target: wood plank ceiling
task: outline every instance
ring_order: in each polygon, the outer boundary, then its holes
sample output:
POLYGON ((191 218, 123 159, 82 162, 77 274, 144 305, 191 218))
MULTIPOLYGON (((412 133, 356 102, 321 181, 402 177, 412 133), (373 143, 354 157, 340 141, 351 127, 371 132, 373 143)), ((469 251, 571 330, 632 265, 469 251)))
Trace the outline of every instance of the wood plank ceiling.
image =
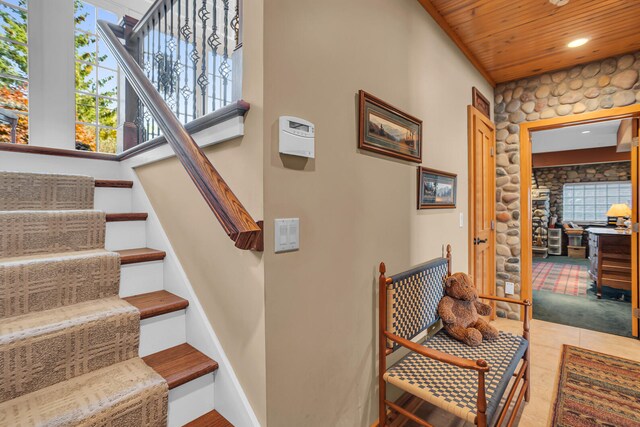
POLYGON ((640 50, 640 0, 571 0, 563 6, 556 6, 548 0, 418 0, 486 78, 492 84, 513 80, 629 52, 640 50), (573 48, 566 47, 569 42, 579 38, 588 38, 589 42, 581 47, 573 48))

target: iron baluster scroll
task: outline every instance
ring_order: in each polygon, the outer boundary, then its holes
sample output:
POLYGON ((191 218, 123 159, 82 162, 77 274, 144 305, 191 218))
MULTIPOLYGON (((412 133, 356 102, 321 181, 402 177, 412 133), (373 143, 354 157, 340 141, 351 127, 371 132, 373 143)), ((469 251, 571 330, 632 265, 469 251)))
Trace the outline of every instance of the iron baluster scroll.
MULTIPOLYGON (((234 66, 236 57, 241 54, 241 0, 157 0, 141 20, 136 23, 126 40, 128 50, 136 53, 135 57, 143 71, 181 123, 186 124, 241 99, 234 82, 241 70, 234 66)), ((136 139, 138 144, 161 136, 160 128, 143 104, 137 101, 128 103, 129 107, 138 110, 127 117, 135 117, 133 124, 137 131, 136 139)))

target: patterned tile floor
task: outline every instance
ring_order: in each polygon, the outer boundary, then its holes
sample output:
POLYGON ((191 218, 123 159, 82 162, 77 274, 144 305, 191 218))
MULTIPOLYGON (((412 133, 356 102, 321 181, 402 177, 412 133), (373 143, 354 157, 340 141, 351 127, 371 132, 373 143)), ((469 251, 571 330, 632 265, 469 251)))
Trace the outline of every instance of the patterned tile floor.
MULTIPOLYGON (((517 425, 521 427, 542 427, 547 426, 552 400, 554 385, 558 371, 562 344, 569 344, 633 360, 640 361, 640 341, 633 339, 533 319, 531 323, 531 362, 532 366, 531 379, 532 394, 530 402, 526 403, 518 416, 517 425)), ((418 414, 434 425, 440 427, 467 427, 471 425, 426 403, 419 409, 418 414)), ((514 333, 521 333, 522 322, 498 318, 493 324, 499 329, 514 333)), ((405 426, 413 427, 418 425, 409 421, 405 426)))

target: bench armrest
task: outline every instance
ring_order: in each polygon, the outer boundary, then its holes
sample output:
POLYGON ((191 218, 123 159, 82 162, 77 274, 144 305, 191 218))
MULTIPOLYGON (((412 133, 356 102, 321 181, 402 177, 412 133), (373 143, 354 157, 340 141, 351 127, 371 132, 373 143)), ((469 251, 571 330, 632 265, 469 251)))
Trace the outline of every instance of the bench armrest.
POLYGON ((410 350, 429 358, 445 363, 457 366, 461 368, 475 370, 481 372, 488 372, 490 368, 485 360, 479 359, 475 361, 444 353, 413 342, 388 332, 385 332, 386 337, 393 341, 410 350))
POLYGON ((523 301, 519 300, 512 299, 494 296, 484 295, 479 295, 479 299, 483 299, 497 301, 516 304, 528 307, 532 305, 530 301, 527 299, 523 301))

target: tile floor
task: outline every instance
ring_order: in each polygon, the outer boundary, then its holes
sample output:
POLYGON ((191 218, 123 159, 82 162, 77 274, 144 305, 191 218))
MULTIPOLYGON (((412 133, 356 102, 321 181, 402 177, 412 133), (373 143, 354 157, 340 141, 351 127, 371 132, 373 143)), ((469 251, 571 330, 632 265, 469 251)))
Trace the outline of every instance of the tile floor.
MULTIPOLYGON (((640 341, 635 339, 622 337, 589 330, 542 321, 533 319, 531 323, 531 401, 525 404, 518 417, 519 421, 516 425, 520 427, 543 427, 548 425, 555 382, 558 371, 562 345, 568 344, 604 353, 634 360, 640 362, 640 341)), ((417 413, 433 425, 439 427, 466 427, 471 425, 425 403, 417 413)), ((499 318, 493 324, 499 329, 518 334, 522 334, 522 322, 508 320, 499 318)), ((404 425, 410 427, 418 425, 410 422, 404 425)))

